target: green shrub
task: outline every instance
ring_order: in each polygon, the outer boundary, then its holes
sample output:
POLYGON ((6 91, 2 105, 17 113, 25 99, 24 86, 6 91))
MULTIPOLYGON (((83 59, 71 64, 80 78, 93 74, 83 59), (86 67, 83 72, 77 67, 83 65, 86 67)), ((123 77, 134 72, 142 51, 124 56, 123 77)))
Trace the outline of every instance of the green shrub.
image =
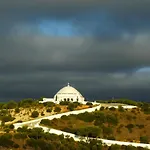
POLYGON ((0 117, 4 116, 9 115, 9 114, 8 110, 6 110, 2 109, 0 112, 0 117))
POLYGON ((110 107, 109 110, 114 111, 117 109, 114 107, 110 107))
POLYGON ((87 102, 86 105, 92 106, 93 104, 91 102, 87 102))
POLYGON ((117 116, 111 115, 106 115, 107 123, 109 123, 113 125, 117 125, 118 124, 118 120, 117 116))
POLYGON ((35 118, 39 116, 39 115, 38 111, 33 111, 31 115, 32 118, 35 118))
POLYGON ((1 121, 3 122, 6 122, 13 121, 15 118, 10 115, 6 116, 1 117, 1 121))
POLYGON ((15 113, 19 113, 20 111, 21 110, 17 107, 16 109, 15 107, 15 113))
POLYGON ((26 139, 27 138, 27 134, 25 133, 15 133, 14 136, 15 139, 26 139))
POLYGON ((144 128, 144 124, 136 124, 136 126, 140 129, 144 128))
POLYGON ((140 138, 140 142, 143 143, 149 144, 147 143, 149 143, 148 138, 147 136, 141 136, 140 138))
POLYGON ((105 109, 102 105, 100 108, 100 111, 103 111, 105 109))
POLYGON ((19 145, 15 143, 13 145, 14 148, 19 148, 19 145))
POLYGON ((118 111, 123 112, 124 112, 124 108, 120 105, 119 107, 118 105, 118 111))
POLYGON ((12 124, 10 124, 9 127, 9 129, 14 129, 14 125, 12 124))
POLYGON ((58 104, 63 105, 69 105, 71 103, 68 101, 62 101, 58 104))
POLYGON ((50 120, 48 119, 42 119, 40 123, 40 124, 48 126, 50 125, 50 120))
POLYGON ((52 112, 52 108, 48 108, 46 111, 46 112, 50 112, 51 113, 52 112))
POLYGON ((35 102, 32 98, 28 98, 28 99, 21 100, 18 104, 19 107, 24 107, 25 108, 30 107, 34 105, 36 104, 34 103, 38 103, 40 102, 35 102))
POLYGON ((134 125, 132 124, 128 124, 126 127, 130 133, 132 132, 132 128, 134 128, 134 125))
POLYGON ((42 103, 45 104, 43 105, 47 107, 51 107, 55 106, 55 103, 51 102, 42 103))
POLYGON ((60 117, 62 118, 60 119, 67 120, 68 120, 68 116, 64 115, 60 117))
POLYGON ((103 126, 103 135, 109 135, 113 134, 113 129, 111 127, 107 127, 103 126))
POLYGON ((14 101, 12 100, 8 102, 5 106, 7 109, 13 109, 17 107, 17 103, 14 101))
POLYGON ((54 112, 60 112, 61 110, 61 108, 59 107, 55 107, 54 112))
POLYGON ((75 117, 78 117, 76 118, 82 120, 86 122, 90 122, 94 121, 94 115, 91 113, 86 112, 84 113, 79 114, 75 117))
POLYGON ((116 144, 110 146, 110 150, 121 150, 121 146, 116 144))
POLYGON ((11 139, 12 138, 11 134, 6 133, 6 134, 1 135, 0 138, 0 146, 5 147, 12 147, 14 143, 11 139))

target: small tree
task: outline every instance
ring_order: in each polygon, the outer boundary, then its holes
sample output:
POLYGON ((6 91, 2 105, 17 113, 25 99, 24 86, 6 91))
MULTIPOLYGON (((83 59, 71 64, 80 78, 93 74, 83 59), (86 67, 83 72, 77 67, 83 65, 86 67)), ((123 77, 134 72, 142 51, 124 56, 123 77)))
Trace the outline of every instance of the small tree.
POLYGON ((6 107, 9 109, 12 109, 17 107, 17 103, 15 101, 11 100, 12 101, 8 102, 6 107))
POLYGON ((10 124, 9 127, 9 129, 14 129, 14 125, 12 124, 10 124))
POLYGON ((140 142, 143 143, 147 143, 148 144, 149 143, 148 138, 147 136, 141 136, 140 138, 140 142))
POLYGON ((100 108, 100 111, 103 111, 105 109, 102 105, 100 108))
POLYGON ((32 118, 35 118, 39 116, 39 115, 38 111, 33 111, 31 115, 32 118))
POLYGON ((16 109, 15 107, 15 113, 19 113, 20 111, 21 110, 17 107, 16 109))

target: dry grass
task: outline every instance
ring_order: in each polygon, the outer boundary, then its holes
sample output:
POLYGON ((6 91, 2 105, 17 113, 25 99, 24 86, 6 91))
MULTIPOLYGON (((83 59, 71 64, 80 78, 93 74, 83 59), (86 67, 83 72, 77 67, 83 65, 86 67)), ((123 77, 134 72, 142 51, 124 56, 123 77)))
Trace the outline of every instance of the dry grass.
MULTIPOLYGON (((10 122, 6 122, 6 124, 10 124, 15 123, 19 121, 23 121, 21 122, 32 120, 36 118, 32 118, 31 115, 33 111, 38 111, 39 113, 38 119, 39 118, 40 118, 56 114, 56 112, 54 112, 54 108, 57 106, 61 108, 61 112, 58 113, 62 113, 70 111, 69 110, 68 111, 67 106, 57 105, 54 106, 52 112, 47 112, 46 109, 47 111, 47 107, 45 107, 42 105, 38 105, 34 107, 24 108, 20 108, 20 112, 19 113, 15 113, 15 109, 12 109, 9 111, 12 116, 12 117, 16 118, 14 120, 10 122), (44 116, 41 115, 42 111, 44 114, 44 116)), ((78 106, 75 110, 77 110, 89 108, 89 106, 87 105, 80 105, 82 106, 78 106)))

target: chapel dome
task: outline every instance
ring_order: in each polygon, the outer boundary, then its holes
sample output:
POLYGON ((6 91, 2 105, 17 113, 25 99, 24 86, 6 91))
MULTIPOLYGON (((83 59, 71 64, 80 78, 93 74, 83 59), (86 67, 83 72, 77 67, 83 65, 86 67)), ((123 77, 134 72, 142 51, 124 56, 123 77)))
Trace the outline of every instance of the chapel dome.
POLYGON ((74 95, 78 95, 82 97, 81 93, 73 87, 69 85, 69 82, 68 85, 59 90, 56 95, 61 95, 68 94, 71 95, 69 94, 74 95))

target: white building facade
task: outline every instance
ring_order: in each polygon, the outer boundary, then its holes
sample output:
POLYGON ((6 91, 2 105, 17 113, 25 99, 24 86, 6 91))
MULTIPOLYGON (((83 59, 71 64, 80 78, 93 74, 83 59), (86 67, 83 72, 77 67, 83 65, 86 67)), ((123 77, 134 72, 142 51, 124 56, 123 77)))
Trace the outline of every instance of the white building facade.
POLYGON ((73 87, 69 85, 69 82, 68 85, 59 90, 54 96, 54 98, 43 98, 43 101, 40 101, 40 103, 49 102, 53 102, 58 104, 59 103, 62 101, 74 102, 85 103, 84 99, 85 101, 85 99, 78 90, 77 90, 73 87))

